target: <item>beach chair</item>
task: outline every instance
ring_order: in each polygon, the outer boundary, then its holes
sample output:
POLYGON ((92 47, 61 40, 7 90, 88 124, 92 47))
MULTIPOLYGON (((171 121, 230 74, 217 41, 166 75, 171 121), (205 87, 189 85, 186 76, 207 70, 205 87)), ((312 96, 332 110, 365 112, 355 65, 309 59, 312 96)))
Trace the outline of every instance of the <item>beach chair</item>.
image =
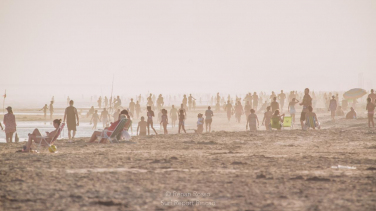
POLYGON ((48 138, 48 136, 38 136, 36 137, 41 139, 41 141, 37 145, 37 149, 38 153, 39 151, 41 147, 41 146, 50 147, 57 139, 60 135, 64 128, 65 124, 66 123, 62 123, 58 129, 57 132, 49 144, 47 140, 48 138))
POLYGON ((118 137, 123 130, 125 125, 128 120, 126 119, 121 119, 116 127, 113 131, 111 131, 107 129, 103 130, 100 136, 97 136, 98 142, 99 144, 102 139, 106 139, 111 143, 113 143, 113 141, 117 141, 118 143, 118 137), (111 135, 108 135, 109 134, 111 135))
POLYGON ((290 116, 285 116, 283 121, 282 128, 290 128, 294 127, 292 125, 292 117, 290 116))

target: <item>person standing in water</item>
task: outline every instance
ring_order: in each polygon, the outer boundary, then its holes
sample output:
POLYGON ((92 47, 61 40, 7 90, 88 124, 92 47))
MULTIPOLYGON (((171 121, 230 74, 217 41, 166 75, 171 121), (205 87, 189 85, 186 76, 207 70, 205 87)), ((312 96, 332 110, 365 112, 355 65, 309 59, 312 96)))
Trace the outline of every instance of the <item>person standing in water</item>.
POLYGON ((53 105, 54 101, 51 101, 49 106, 50 114, 50 119, 52 119, 53 115, 54 109, 53 105))
POLYGON ((141 112, 141 107, 139 103, 139 101, 137 101, 135 105, 135 109, 137 117, 138 118, 139 118, 140 110, 141 112))
POLYGON ((134 114, 135 108, 135 103, 133 102, 133 98, 131 98, 131 102, 129 104, 129 108, 131 113, 134 114))
MULTIPOLYGON (((187 105, 188 101, 186 95, 184 95, 183 98, 182 103, 184 107, 185 110, 188 110, 188 106, 187 105)), ((186 116, 186 113, 185 114, 186 116)))
POLYGON ((101 96, 100 96, 97 102, 98 103, 98 107, 101 108, 102 103, 102 99, 101 96))
POLYGON ((152 128, 156 135, 158 135, 158 134, 155 129, 154 130, 153 123, 154 111, 152 111, 151 106, 147 106, 147 121, 148 135, 150 135, 150 127, 152 128))
POLYGON ((209 128, 209 132, 211 132, 212 117, 214 116, 210 106, 208 106, 208 110, 205 111, 205 120, 206 132, 208 132, 208 128, 209 128))
POLYGON ((68 133, 68 137, 70 142, 71 141, 74 139, 76 132, 76 126, 79 126, 79 117, 77 111, 77 109, 73 106, 74 102, 72 99, 69 103, 70 107, 69 105, 65 110, 63 123, 67 121, 68 133), (71 131, 73 131, 73 136, 71 135, 71 131), (77 123, 76 121, 77 119, 77 123))
POLYGON ((108 106, 108 99, 106 95, 104 99, 105 108, 109 107, 108 106))
POLYGON ((300 119, 302 130, 304 130, 304 121, 306 120, 305 116, 306 118, 306 112, 308 112, 308 107, 311 106, 312 106, 312 99, 310 95, 309 94, 309 90, 307 87, 304 91, 304 94, 302 102, 299 104, 304 107, 303 108, 302 110, 300 119))
POLYGON ((103 124, 103 128, 105 128, 107 125, 109 117, 109 114, 107 110, 106 109, 105 107, 101 113, 101 114, 100 118, 103 124))
POLYGON ((173 127, 175 127, 175 124, 178 116, 178 112, 176 108, 175 108, 173 104, 172 107, 170 111, 170 115, 172 126, 173 127))
POLYGON ((188 98, 189 111, 190 110, 192 110, 193 100, 197 100, 194 98, 192 98, 194 97, 190 94, 188 98))
POLYGON ((92 116, 90 123, 93 123, 93 125, 92 129, 96 130, 97 128, 97 124, 99 119, 100 119, 98 114, 97 111, 96 109, 92 116))
MULTIPOLYGON (((6 136, 6 143, 12 143, 13 135, 15 131, 16 133, 16 125, 17 127, 16 121, 14 113, 13 115, 12 107, 8 106, 6 109, 8 113, 4 115, 3 124, 4 122, 5 129, 4 129, 6 136)), ((17 143, 17 140, 16 141, 17 143)))
POLYGON ((48 107, 46 103, 45 106, 39 111, 43 110, 44 114, 44 119, 46 119, 46 118, 48 107))

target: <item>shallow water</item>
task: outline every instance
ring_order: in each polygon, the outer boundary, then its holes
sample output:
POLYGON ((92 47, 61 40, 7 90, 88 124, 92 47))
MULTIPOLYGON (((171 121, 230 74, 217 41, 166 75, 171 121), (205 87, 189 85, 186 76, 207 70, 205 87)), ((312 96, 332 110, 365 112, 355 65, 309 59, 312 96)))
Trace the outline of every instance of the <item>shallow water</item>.
MULTIPOLYGON (((42 134, 43 135, 45 135, 45 132, 49 132, 54 130, 52 123, 52 122, 48 121, 44 122, 45 121, 17 121, 17 132, 19 137, 19 141, 21 142, 23 141, 27 141, 29 132, 30 133, 32 133, 35 128, 38 128, 42 134)), ((93 125, 90 125, 89 122, 80 122, 80 126, 77 127, 76 136, 75 135, 76 138, 85 137, 91 137, 92 134, 94 130, 92 129, 93 125)), ((130 135, 132 136, 136 135, 137 129, 137 123, 133 122, 132 129, 134 131, 129 131, 130 135)), ((66 125, 59 138, 68 138, 68 134, 67 127, 66 125)), ((5 134, 2 130, 0 133, 0 143, 5 143, 5 134)), ((97 130, 103 130, 102 123, 98 123, 97 126, 97 130)), ((159 124, 155 124, 154 127, 158 132, 161 129, 159 124)), ((168 125, 168 128, 171 128, 171 125, 168 125)), ((14 142, 14 138, 13 136, 13 140, 14 142)))

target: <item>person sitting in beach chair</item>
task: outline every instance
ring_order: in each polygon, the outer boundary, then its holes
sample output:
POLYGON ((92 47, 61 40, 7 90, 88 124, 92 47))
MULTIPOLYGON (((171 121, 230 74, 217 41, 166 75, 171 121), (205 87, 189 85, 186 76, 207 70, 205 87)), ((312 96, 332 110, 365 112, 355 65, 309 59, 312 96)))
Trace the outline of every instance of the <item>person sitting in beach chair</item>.
POLYGON ((62 125, 61 123, 61 119, 56 119, 53 121, 53 125, 55 129, 55 130, 51 132, 46 132, 46 135, 48 136, 42 136, 39 130, 37 129, 34 130, 33 133, 29 134, 31 133, 28 134, 29 138, 27 143, 25 147, 24 145, 24 149, 23 152, 30 152, 31 150, 31 146, 33 142, 33 141, 41 146, 41 145, 46 146, 52 145, 56 140, 60 134, 60 133, 64 126, 64 122, 62 125))
POLYGON ((104 143, 108 141, 112 142, 112 139, 120 140, 123 136, 127 136, 125 137, 128 141, 130 138, 128 132, 124 132, 122 131, 127 131, 130 126, 131 125, 131 121, 127 111, 123 110, 120 114, 119 120, 118 120, 114 122, 108 127, 107 127, 102 131, 94 131, 89 141, 89 143, 93 143, 94 142, 99 138, 99 143, 104 143), (118 128, 119 124, 121 126, 118 128))
POLYGON ((282 127, 283 121, 285 114, 280 115, 280 111, 279 110, 275 110, 275 111, 271 118, 271 129, 274 129, 281 130, 282 127))
POLYGON ((320 124, 318 119, 316 113, 313 112, 313 110, 312 106, 308 106, 308 113, 307 111, 305 115, 306 119, 305 126, 305 130, 308 130, 310 128, 315 129, 317 127, 319 130, 320 128, 320 124))

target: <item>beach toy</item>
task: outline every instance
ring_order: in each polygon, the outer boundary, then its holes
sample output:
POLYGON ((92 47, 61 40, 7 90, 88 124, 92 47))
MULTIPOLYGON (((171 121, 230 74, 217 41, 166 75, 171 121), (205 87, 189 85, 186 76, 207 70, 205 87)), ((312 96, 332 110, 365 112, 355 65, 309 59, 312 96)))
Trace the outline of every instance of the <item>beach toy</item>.
POLYGON ((52 153, 56 152, 57 148, 55 145, 50 145, 48 148, 48 150, 52 153))
POLYGON ((361 98, 363 96, 368 93, 367 92, 367 91, 363 89, 359 88, 355 88, 353 89, 352 89, 348 91, 343 94, 343 97, 348 100, 361 98))

